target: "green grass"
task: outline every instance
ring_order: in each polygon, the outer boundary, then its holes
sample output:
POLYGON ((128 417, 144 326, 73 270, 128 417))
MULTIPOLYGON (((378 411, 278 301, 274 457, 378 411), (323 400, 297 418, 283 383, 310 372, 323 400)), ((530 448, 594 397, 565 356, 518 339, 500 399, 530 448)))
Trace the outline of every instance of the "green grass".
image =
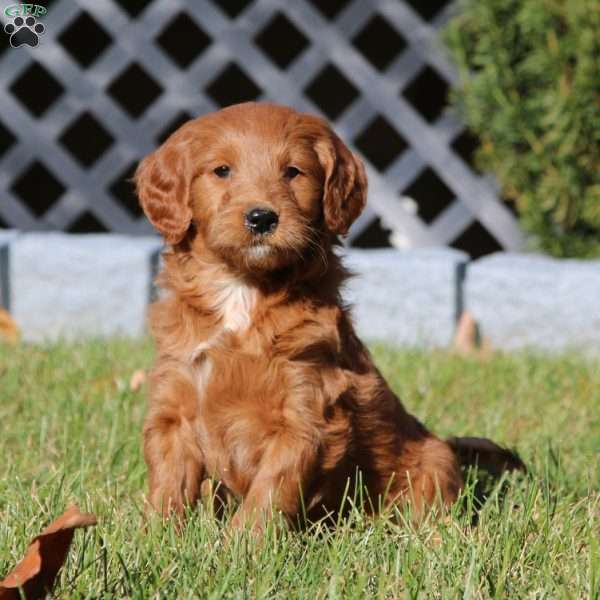
POLYGON ((146 475, 140 447, 145 393, 130 391, 128 383, 133 370, 152 364, 151 344, 116 341, 72 345, 0 347, 0 575, 5 574, 22 555, 30 538, 73 501, 99 515, 98 527, 77 534, 56 589, 57 597, 90 598, 127 597, 201 598, 600 598, 600 362, 572 356, 548 358, 525 355, 498 355, 486 363, 443 354, 373 348, 377 362, 408 408, 442 436, 453 433, 488 436, 517 448, 531 470, 527 477, 511 477, 504 498, 494 493, 481 511, 478 527, 471 527, 469 510, 457 508, 451 520, 425 524, 416 531, 356 514, 334 531, 295 533, 269 528, 262 545, 245 536, 224 546, 223 527, 205 511, 197 510, 181 535, 153 520, 144 531, 143 502, 146 475))

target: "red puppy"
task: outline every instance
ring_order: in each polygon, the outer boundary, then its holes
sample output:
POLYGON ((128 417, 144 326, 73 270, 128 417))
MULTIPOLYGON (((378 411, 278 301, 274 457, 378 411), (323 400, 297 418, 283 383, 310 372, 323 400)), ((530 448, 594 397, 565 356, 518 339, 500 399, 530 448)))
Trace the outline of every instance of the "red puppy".
POLYGON ((363 166, 322 119, 281 106, 250 103, 230 107, 187 123, 140 164, 136 176, 139 198, 147 216, 169 245, 159 282, 168 293, 151 308, 150 322, 159 355, 151 379, 151 401, 144 428, 144 452, 150 475, 150 502, 157 510, 182 512, 186 503, 196 502, 204 478, 217 479, 241 501, 233 526, 249 522, 259 529, 265 516, 275 509, 292 521, 305 509, 310 519, 338 510, 348 483, 353 491, 359 472, 369 512, 384 504, 412 502, 415 514, 436 503, 453 503, 463 483, 454 448, 428 431, 416 418, 408 414, 375 367, 367 350, 354 333, 349 312, 340 298, 340 286, 347 275, 332 249, 336 236, 345 234, 365 206, 367 183, 363 166))

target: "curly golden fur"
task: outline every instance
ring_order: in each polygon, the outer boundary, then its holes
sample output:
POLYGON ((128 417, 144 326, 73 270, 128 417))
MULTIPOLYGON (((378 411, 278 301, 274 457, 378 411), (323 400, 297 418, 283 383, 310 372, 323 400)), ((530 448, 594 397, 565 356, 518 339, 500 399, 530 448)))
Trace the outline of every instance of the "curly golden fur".
POLYGON ((338 512, 345 491, 360 482, 366 511, 376 511, 386 504, 411 502, 416 515, 432 505, 453 503, 463 483, 455 451, 408 414, 380 374, 353 329, 350 314, 340 298, 340 286, 347 275, 332 249, 338 235, 344 235, 365 206, 367 186, 363 165, 322 119, 277 105, 252 103, 230 107, 188 122, 140 164, 135 178, 143 211, 169 244, 159 282, 167 293, 151 307, 150 322, 158 353, 151 379, 151 398, 144 428, 144 450, 150 478, 150 502, 159 512, 179 512, 198 499, 202 481, 209 477, 222 483, 241 502, 231 526, 249 523, 258 530, 274 509, 293 522, 304 512, 311 519, 338 512), (277 216, 276 227, 257 233, 248 226, 248 212, 257 207, 277 216))

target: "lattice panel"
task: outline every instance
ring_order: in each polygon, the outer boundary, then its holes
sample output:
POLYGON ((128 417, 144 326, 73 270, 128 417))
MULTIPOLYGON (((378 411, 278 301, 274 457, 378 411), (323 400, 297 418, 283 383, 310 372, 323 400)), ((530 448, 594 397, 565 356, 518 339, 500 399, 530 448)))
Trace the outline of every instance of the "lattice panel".
POLYGON ((353 227, 350 239, 367 246, 384 230, 391 230, 396 244, 411 246, 454 244, 477 254, 489 248, 517 249, 522 236, 511 212, 498 199, 492 183, 474 171, 467 160, 474 145, 459 120, 446 109, 446 94, 457 78, 440 47, 436 31, 447 21, 451 7, 442 0, 293 0, 232 0, 187 2, 183 0, 53 0, 43 20, 46 30, 38 47, 5 48, 0 57, 0 225, 24 229, 103 230, 137 234, 151 231, 139 211, 129 180, 138 161, 188 118, 236 102, 255 99, 275 101, 327 116, 339 134, 366 159, 370 185, 370 208, 353 227))

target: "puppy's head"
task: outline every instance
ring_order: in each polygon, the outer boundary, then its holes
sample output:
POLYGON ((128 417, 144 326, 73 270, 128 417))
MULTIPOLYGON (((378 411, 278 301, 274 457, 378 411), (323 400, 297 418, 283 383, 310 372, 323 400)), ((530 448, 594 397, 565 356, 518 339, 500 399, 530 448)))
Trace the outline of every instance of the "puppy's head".
POLYGON ((141 204, 148 218, 169 244, 178 244, 191 230, 202 237, 204 246, 224 260, 242 269, 252 271, 277 269, 305 259, 330 235, 344 235, 363 209, 366 198, 366 179, 362 163, 343 143, 322 119, 277 105, 250 103, 230 107, 189 122, 172 135, 160 148, 141 162, 136 174, 137 189, 141 204))

